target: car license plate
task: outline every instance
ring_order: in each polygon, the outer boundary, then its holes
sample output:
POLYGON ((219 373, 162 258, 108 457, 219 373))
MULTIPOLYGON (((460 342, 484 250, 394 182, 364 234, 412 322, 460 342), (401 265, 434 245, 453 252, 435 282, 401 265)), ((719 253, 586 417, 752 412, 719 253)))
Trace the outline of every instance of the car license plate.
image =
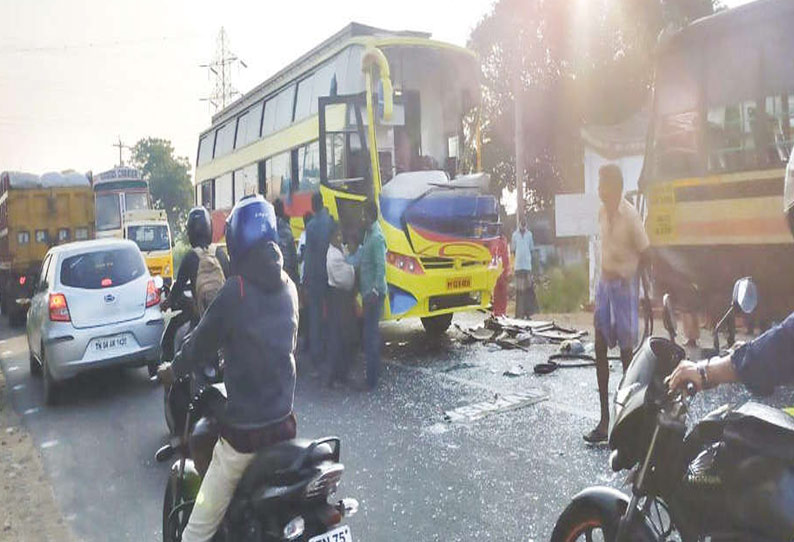
POLYGON ((125 348, 128 343, 128 338, 125 334, 118 335, 94 339, 92 342, 92 350, 96 352, 105 352, 117 350, 125 348))
POLYGON ((342 526, 324 534, 311 538, 308 542, 352 542, 352 536, 348 526, 342 526))
POLYGON ((471 288, 471 277, 456 277, 447 279, 447 290, 455 290, 466 289, 471 288))

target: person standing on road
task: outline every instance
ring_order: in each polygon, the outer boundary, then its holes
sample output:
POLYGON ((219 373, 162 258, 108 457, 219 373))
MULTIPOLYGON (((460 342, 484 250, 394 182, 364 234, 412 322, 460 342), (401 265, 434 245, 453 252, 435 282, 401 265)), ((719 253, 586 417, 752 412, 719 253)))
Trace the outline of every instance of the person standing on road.
POLYGON ((499 237, 495 242, 492 248, 494 258, 501 262, 502 268, 502 272, 495 285, 493 294, 492 309, 494 316, 506 316, 508 297, 508 291, 510 276, 510 251, 504 229, 501 229, 499 237))
POLYGON ((306 232, 309 223, 314 215, 310 212, 306 212, 303 217, 303 223, 304 227, 298 241, 297 252, 299 279, 297 283, 299 295, 299 309, 300 313, 299 320, 299 331, 298 331, 300 347, 300 351, 306 351, 308 343, 308 304, 307 299, 308 295, 305 284, 305 264, 306 232))
POLYGON ((363 242, 357 254, 360 292, 363 300, 363 325, 362 336, 363 348, 366 365, 366 389, 373 390, 377 385, 381 368, 379 323, 387 290, 385 277, 386 247, 385 239, 378 220, 378 207, 375 201, 369 200, 365 203, 364 217, 366 230, 363 242))
MULTIPOLYGON (((234 207, 226 222, 226 239, 232 266, 237 274, 227 280, 172 364, 174 378, 186 375, 206 362, 208 354, 222 348, 225 354, 224 381, 228 397, 224 411, 219 414, 220 435, 182 537, 182 542, 205 542, 211 540, 223 518, 242 475, 260 449, 295 437, 297 424, 293 409, 296 374, 294 354, 298 321, 297 289, 282 268, 282 257, 278 247, 277 223, 272 205, 259 195, 242 198, 234 207)), ((168 379, 166 371, 160 378, 168 379)))
POLYGON ((329 291, 328 298, 329 317, 328 322, 328 350, 330 375, 328 383, 331 388, 347 382, 351 355, 352 334, 356 327, 354 308, 354 297, 355 273, 354 266, 346 261, 342 240, 341 230, 338 223, 334 222, 332 227, 331 240, 327 255, 327 267, 329 291))
POLYGON ((278 242, 284 261, 284 270, 297 286, 299 280, 298 267, 298 260, 296 246, 289 219, 285 212, 283 200, 277 198, 274 203, 274 209, 276 214, 279 240, 278 242))
POLYGON ((536 311, 534 289, 532 274, 532 252, 534 248, 534 239, 531 230, 527 228, 526 219, 522 216, 519 229, 514 232, 511 241, 511 247, 514 254, 516 289, 516 307, 515 314, 516 318, 529 318, 536 311))
POLYGON ((327 299, 328 281, 326 262, 333 220, 328 210, 324 205, 321 193, 316 191, 312 196, 312 206, 315 214, 306 229, 306 239, 304 281, 307 287, 309 315, 309 347, 312 360, 316 369, 320 369, 324 363, 326 354, 325 331, 326 326, 325 313, 327 299))
POLYGON ((595 429, 583 436, 590 443, 606 441, 609 422, 609 372, 608 349, 618 346, 624 373, 629 365, 638 336, 639 288, 638 281, 638 270, 648 259, 649 241, 640 216, 636 209, 623 198, 623 177, 620 168, 612 163, 601 167, 599 171, 599 196, 602 202, 599 212, 599 220, 601 251, 601 273, 596 292, 594 317, 596 370, 601 412, 600 420, 595 429))

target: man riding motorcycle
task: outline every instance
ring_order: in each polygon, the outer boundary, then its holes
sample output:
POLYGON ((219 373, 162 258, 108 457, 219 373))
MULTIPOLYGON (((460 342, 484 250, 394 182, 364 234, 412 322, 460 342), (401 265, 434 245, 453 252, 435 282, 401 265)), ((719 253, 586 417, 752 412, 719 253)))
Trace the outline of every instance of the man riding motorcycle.
MULTIPOLYGON (((765 395, 771 394, 775 386, 794 382, 794 312, 782 322, 757 338, 741 346, 728 355, 701 361, 696 363, 688 360, 682 361, 670 376, 668 385, 671 390, 682 390, 688 382, 692 383, 698 391, 716 386, 724 383, 741 382, 754 393, 765 395)), ((786 170, 784 194, 784 209, 790 230, 794 236, 794 152, 786 170)))
POLYGON ((209 212, 204 207, 195 207, 189 211, 186 223, 187 236, 192 249, 186 253, 180 264, 176 279, 166 300, 163 304, 164 310, 170 307, 181 312, 170 320, 163 336, 162 343, 162 361, 169 361, 173 359, 175 347, 174 343, 177 330, 190 320, 195 325, 199 318, 195 308, 194 301, 196 297, 196 283, 199 264, 199 256, 196 249, 207 249, 212 241, 212 230, 209 212), (184 293, 190 289, 192 298, 188 299, 184 293))
POLYGON ((294 354, 297 334, 298 304, 295 286, 282 269, 282 257, 279 249, 275 214, 272 205, 258 195, 244 198, 235 205, 226 222, 226 242, 234 275, 227 280, 175 358, 172 367, 176 378, 187 374, 207 360, 209 354, 222 348, 225 354, 224 380, 228 398, 225 411, 217 415, 221 424, 220 437, 214 449, 213 456, 182 538, 183 542, 209 541, 222 521, 239 479, 257 451, 266 446, 294 438, 296 434, 296 420, 292 411, 296 376, 294 354))

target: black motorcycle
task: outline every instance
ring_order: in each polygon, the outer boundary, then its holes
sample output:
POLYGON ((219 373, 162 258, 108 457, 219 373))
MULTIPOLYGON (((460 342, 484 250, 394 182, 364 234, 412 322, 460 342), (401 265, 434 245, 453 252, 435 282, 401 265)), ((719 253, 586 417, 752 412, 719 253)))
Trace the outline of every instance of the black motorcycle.
MULTIPOLYGON (((654 337, 646 341, 631 363, 615 395, 613 415, 609 433, 611 467, 616 471, 629 470, 630 496, 610 487, 592 487, 578 494, 559 517, 551 538, 552 542, 604 540, 612 542, 680 540, 684 542, 710 540, 714 542, 791 540, 794 533, 794 419, 783 412, 761 404, 749 402, 735 409, 723 407, 709 414, 687 434, 686 415, 694 389, 691 385, 686 393, 670 396, 665 380, 685 355, 684 350, 675 344, 675 323, 671 301, 664 296, 664 322, 671 339, 654 337)), ((754 310, 757 298, 756 287, 750 279, 740 279, 735 286, 730 315, 739 310, 749 314, 754 310)))
MULTIPOLYGON (((353 542, 349 527, 341 524, 343 518, 352 516, 358 509, 358 502, 351 498, 330 502, 345 469, 340 460, 340 440, 334 436, 314 441, 295 439, 269 446, 260 451, 243 474, 220 528, 213 538, 214 542, 265 542, 276 541, 353 542)), ((188 521, 203 478, 206 473, 218 435, 217 413, 223 409, 226 399, 224 385, 218 384, 202 388, 190 401, 183 434, 158 450, 155 457, 158 462, 168 461, 176 454, 182 455, 172 466, 166 487, 163 508, 163 542, 178 542, 188 521)))

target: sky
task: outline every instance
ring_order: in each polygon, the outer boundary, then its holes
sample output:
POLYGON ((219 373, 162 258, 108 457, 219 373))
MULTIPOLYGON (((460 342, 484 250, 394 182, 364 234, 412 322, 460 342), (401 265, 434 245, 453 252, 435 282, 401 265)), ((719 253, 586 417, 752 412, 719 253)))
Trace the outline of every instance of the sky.
MULTIPOLYGON (((187 156, 193 165, 199 133, 210 125, 212 110, 201 98, 209 95, 213 87, 207 71, 199 66, 213 60, 219 28, 225 27, 232 51, 248 65, 233 72, 235 87, 244 93, 352 21, 395 30, 405 29, 429 31, 434 38, 463 46, 476 23, 491 10, 494 0, 400 0, 396 2, 356 0, 316 1, 306 0, 111 0, 0 0, 0 18, 4 23, 0 39, 0 170, 23 170, 37 173, 66 169, 102 171, 118 163, 117 139, 130 146, 143 137, 158 137, 171 140, 179 156, 187 156)), ((722 0, 731 8, 749 0, 722 0)))

